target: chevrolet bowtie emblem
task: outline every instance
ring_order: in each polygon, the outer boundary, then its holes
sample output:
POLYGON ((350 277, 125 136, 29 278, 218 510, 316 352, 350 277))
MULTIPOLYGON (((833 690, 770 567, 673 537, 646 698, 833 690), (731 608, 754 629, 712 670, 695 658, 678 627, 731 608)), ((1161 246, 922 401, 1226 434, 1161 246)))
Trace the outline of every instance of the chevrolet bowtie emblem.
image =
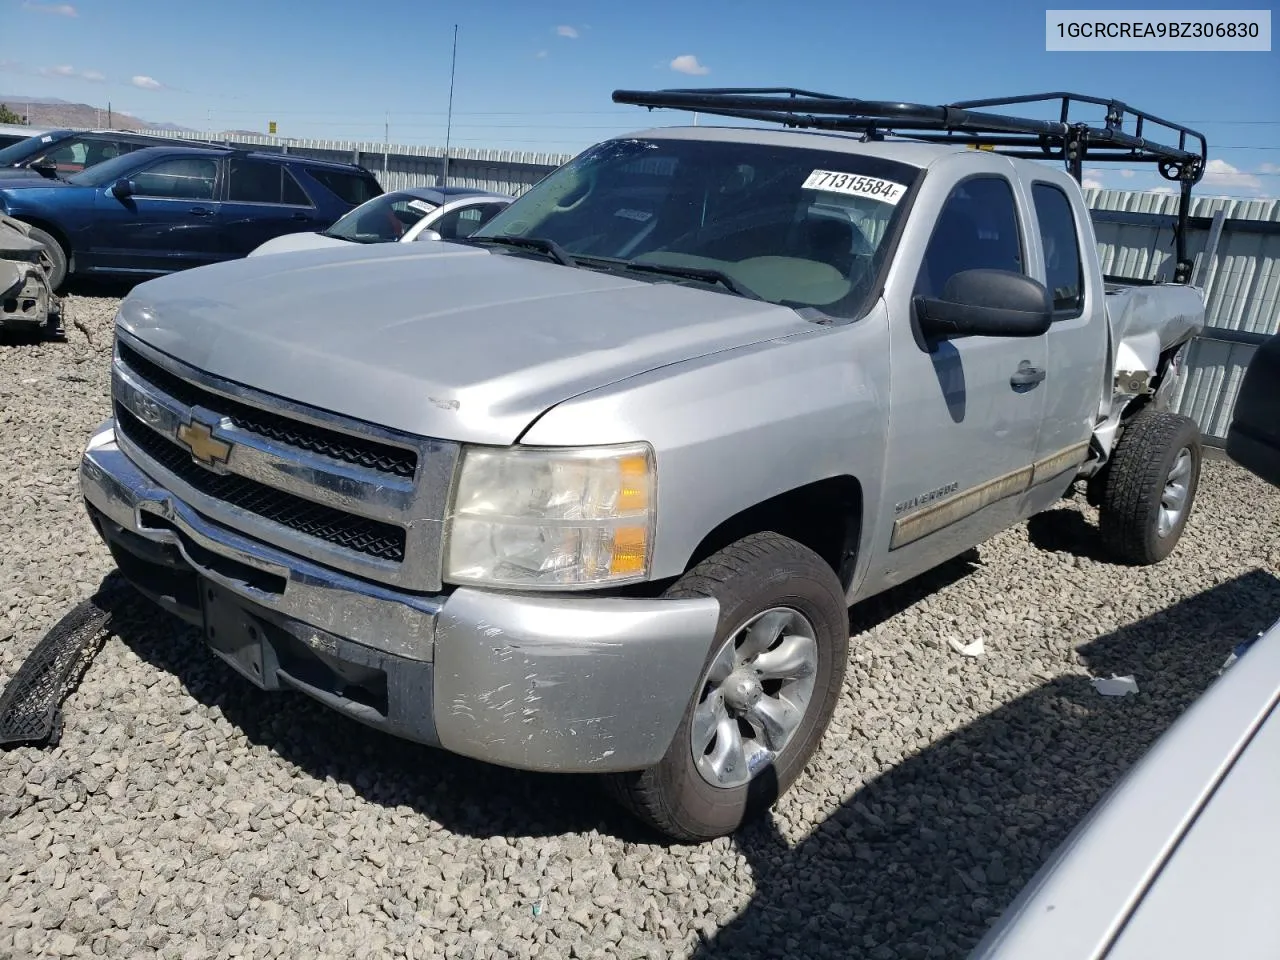
POLYGON ((192 422, 180 426, 177 431, 177 439, 188 447, 194 459, 206 465, 210 466, 217 462, 225 464, 228 460, 232 449, 232 445, 213 436, 210 428, 202 423, 192 422))

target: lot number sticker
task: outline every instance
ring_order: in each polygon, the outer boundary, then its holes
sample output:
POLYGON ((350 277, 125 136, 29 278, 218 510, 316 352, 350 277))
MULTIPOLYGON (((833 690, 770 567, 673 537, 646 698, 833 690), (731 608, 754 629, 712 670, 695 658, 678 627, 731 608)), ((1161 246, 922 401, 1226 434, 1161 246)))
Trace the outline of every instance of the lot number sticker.
POLYGON ((419 199, 408 200, 407 206, 412 209, 425 213, 431 213, 436 209, 436 205, 419 199))
POLYGON ((895 206, 906 191, 906 186, 887 180, 865 176, 815 169, 803 183, 802 188, 838 193, 881 201, 895 206))

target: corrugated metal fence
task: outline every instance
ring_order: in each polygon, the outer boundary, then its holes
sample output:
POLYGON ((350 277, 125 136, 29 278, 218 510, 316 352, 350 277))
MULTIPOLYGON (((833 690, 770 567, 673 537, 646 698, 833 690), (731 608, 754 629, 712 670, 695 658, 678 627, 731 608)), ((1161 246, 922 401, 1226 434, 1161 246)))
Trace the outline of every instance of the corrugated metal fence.
MULTIPOLYGON (((1207 303, 1206 329, 1188 351, 1187 371, 1174 402, 1179 411, 1197 420, 1209 443, 1220 442, 1225 436, 1242 375, 1258 344, 1280 331, 1280 200, 1238 200, 1204 197, 1193 200, 1188 252, 1197 261, 1192 280, 1205 288, 1207 303), (1222 214, 1219 236, 1210 256, 1206 257, 1216 214, 1222 214)), ((1173 229, 1177 202, 1174 196, 1124 191, 1088 190, 1085 195, 1093 211, 1104 274, 1143 279, 1169 279, 1173 268, 1173 229)))
MULTIPOLYGON (((1259 342, 1280 331, 1280 201, 1199 197, 1193 205, 1189 252, 1197 260, 1193 280, 1207 289, 1207 329, 1189 351, 1187 374, 1175 402, 1178 410, 1197 420, 1210 443, 1224 438, 1243 371, 1259 342), (1218 212, 1224 214, 1215 249, 1206 262, 1204 254, 1218 212)), ((1175 197, 1163 194, 1089 189, 1085 195, 1094 215, 1104 274, 1143 279, 1167 279, 1172 273, 1175 197)), ((443 148, 346 141, 292 140, 250 135, 230 137, 167 131, 143 131, 162 136, 225 140, 231 144, 362 164, 375 174, 386 190, 443 183, 445 165, 443 148)), ((449 151, 448 178, 450 185, 469 186, 519 195, 573 155, 460 148, 449 151)))

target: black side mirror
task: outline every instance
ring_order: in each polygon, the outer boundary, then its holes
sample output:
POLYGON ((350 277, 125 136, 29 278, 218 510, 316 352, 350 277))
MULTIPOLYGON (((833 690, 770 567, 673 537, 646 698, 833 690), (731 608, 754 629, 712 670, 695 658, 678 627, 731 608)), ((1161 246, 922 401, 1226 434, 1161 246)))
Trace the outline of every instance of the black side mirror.
POLYGON ((1232 420, 1226 436, 1225 450, 1229 457, 1244 468, 1270 484, 1280 487, 1280 335, 1275 335, 1257 347, 1242 379, 1232 413, 1232 420))
POLYGON ((134 190, 134 185, 132 181, 126 178, 122 178, 115 181, 110 188, 110 192, 119 199, 124 199, 132 195, 134 190))
POLYGON ((57 171, 57 165, 55 161, 48 158, 44 158, 30 165, 28 169, 33 171, 46 178, 55 178, 57 171))
POLYGON ((940 298, 915 297, 914 302, 922 333, 928 338, 967 336, 1035 337, 1046 333, 1052 322, 1052 299, 1046 287, 1034 279, 1015 272, 992 269, 974 269, 957 273, 948 280, 940 298))

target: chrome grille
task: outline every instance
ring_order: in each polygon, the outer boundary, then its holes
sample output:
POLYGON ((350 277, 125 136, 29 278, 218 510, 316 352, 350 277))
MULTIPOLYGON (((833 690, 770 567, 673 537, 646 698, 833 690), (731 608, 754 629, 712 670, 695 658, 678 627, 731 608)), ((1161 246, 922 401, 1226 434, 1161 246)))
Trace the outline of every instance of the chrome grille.
POLYGON ((426 592, 440 589, 441 523, 458 453, 456 444, 398 434, 386 429, 352 421, 236 385, 187 367, 119 330, 113 367, 113 392, 118 442, 131 459, 179 498, 211 520, 314 561, 395 586, 426 592), (222 459, 198 460, 178 433, 197 425, 230 453, 222 459))
POLYGON ((414 477, 418 459, 414 451, 344 435, 321 427, 296 421, 215 395, 169 372, 125 344, 119 344, 119 354, 122 362, 135 372, 179 401, 189 406, 216 404, 216 408, 237 427, 299 449, 331 457, 350 464, 406 478, 414 477))
POLYGON ((234 474, 218 474, 193 461, 189 453, 149 427, 118 403, 115 409, 117 429, 156 463, 203 494, 307 535, 356 552, 399 563, 404 559, 405 529, 330 508, 234 474))

